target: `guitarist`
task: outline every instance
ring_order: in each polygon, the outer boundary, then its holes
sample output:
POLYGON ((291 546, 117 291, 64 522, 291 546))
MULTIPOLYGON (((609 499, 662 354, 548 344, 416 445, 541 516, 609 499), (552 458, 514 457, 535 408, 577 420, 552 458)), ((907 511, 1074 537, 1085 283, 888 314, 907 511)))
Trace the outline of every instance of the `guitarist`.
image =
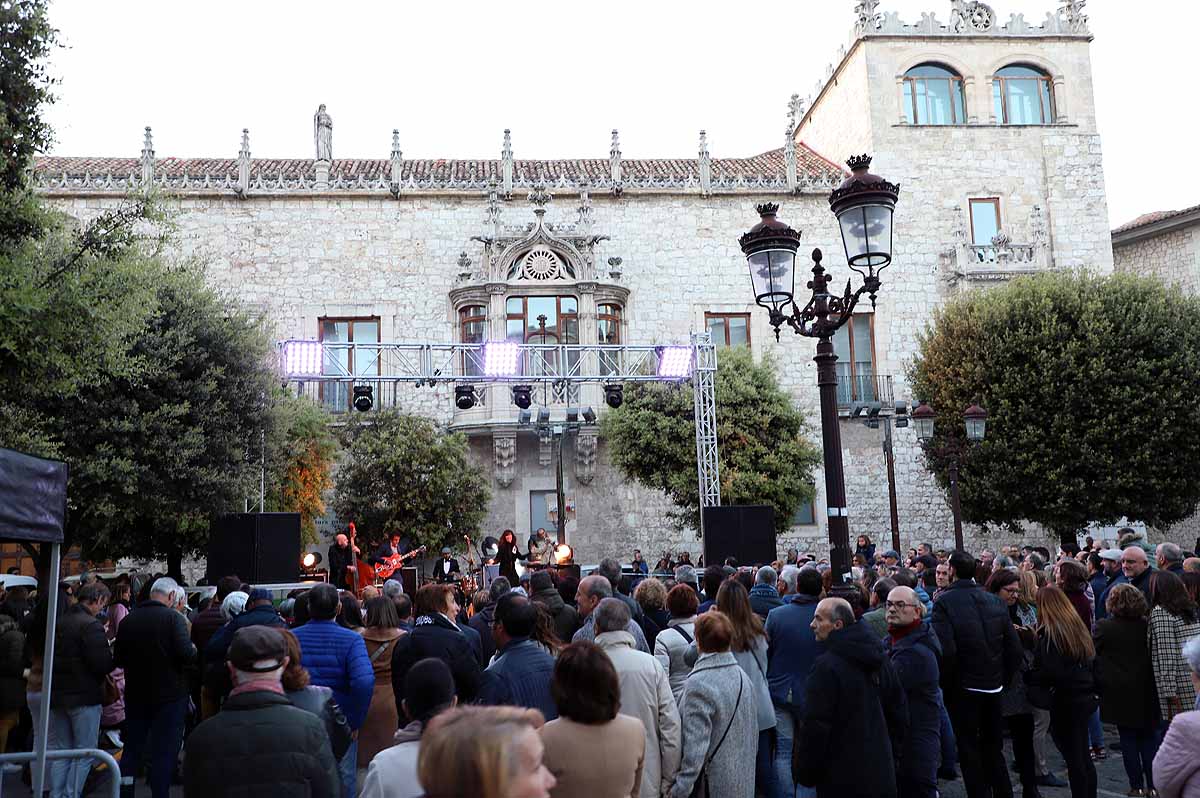
POLYGON ((377 548, 371 558, 368 562, 373 566, 377 565, 388 558, 398 554, 407 554, 411 547, 402 537, 401 533, 395 532, 377 548))
POLYGON ((460 575, 460 570, 458 560, 452 557, 452 550, 448 547, 444 547, 441 551, 441 558, 434 564, 434 574, 435 578, 438 583, 452 583, 457 581, 460 575))

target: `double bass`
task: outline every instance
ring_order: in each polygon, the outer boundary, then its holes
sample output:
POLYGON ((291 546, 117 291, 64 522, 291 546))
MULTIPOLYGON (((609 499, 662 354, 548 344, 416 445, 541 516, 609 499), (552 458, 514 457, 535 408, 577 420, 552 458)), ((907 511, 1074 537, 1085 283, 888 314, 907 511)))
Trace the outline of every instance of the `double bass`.
POLYGON ((347 580, 351 587, 352 591, 356 596, 360 595, 363 588, 374 583, 375 571, 373 567, 358 558, 355 542, 356 536, 356 528, 354 522, 348 524, 350 540, 351 562, 347 569, 347 580))

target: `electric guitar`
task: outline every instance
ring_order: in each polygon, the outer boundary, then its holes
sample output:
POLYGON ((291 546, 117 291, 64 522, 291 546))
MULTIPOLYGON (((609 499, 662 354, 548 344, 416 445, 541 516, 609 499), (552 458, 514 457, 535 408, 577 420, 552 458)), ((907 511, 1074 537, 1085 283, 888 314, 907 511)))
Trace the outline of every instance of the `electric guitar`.
POLYGON ((374 566, 375 574, 378 579, 386 579, 392 576, 396 570, 400 568, 405 561, 425 552, 427 547, 421 546, 405 554, 396 554, 383 559, 374 566))

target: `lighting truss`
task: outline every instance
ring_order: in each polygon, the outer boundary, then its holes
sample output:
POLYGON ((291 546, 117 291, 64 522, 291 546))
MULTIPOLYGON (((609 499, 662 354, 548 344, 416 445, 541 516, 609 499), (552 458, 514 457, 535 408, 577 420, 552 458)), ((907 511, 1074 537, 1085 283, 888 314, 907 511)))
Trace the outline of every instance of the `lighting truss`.
MULTIPOLYGON (((543 385, 557 389, 584 384, 608 385, 645 382, 693 382, 699 496, 701 508, 721 505, 715 400, 716 352, 708 332, 692 334, 690 345, 678 346, 590 344, 542 344, 501 341, 473 344, 419 343, 347 343, 289 339, 277 343, 280 368, 287 383, 301 387, 307 382, 332 385, 360 382, 430 386, 441 384, 481 386, 491 384, 543 385), (355 363, 352 371, 345 364, 355 363)), ((538 409, 538 423, 550 420, 547 408, 538 409)))

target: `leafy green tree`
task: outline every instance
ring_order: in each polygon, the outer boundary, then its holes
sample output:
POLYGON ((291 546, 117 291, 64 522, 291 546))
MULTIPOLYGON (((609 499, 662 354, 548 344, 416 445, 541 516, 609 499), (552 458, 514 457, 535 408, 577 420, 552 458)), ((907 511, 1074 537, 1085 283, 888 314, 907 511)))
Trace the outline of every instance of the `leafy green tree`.
MULTIPOLYGON (((720 350, 715 388, 722 502, 727 505, 764 504, 774 506, 777 533, 787 529, 798 506, 814 497, 813 473, 820 460, 819 450, 807 437, 808 423, 789 395, 779 385, 774 365, 768 358, 757 364, 747 346, 720 350)), ((693 395, 691 384, 655 383, 631 383, 626 386, 622 406, 604 415, 601 428, 613 461, 628 478, 668 494, 678 507, 673 519, 680 525, 699 529, 699 494, 696 461, 693 395)))
POLYGON ((970 522, 1018 527, 1021 521, 1036 522, 1072 541, 1076 530, 1091 521, 1110 523, 1124 516, 1164 528, 1192 514, 1200 500, 1200 482, 1194 477, 1200 457, 1200 430, 1193 413, 1200 390, 1200 301, 1140 276, 1118 275, 1108 277, 1055 273, 1020 279, 990 291, 973 293, 941 307, 923 336, 909 374, 915 395, 928 401, 937 414, 936 436, 926 462, 944 488, 951 456, 961 455, 960 490, 963 517, 970 522), (986 439, 968 450, 961 412, 975 401, 989 412, 986 439))
POLYGON ((268 482, 266 501, 267 511, 300 513, 301 519, 302 539, 305 544, 318 543, 315 519, 325 513, 324 494, 333 487, 332 471, 338 448, 337 440, 330 427, 330 415, 308 398, 285 394, 277 397, 271 412, 271 428, 267 436, 265 456, 268 482))
POLYGON ((0 248, 38 234, 46 217, 27 187, 27 170, 36 154, 47 151, 53 139, 52 130, 42 116, 45 107, 53 101, 52 88, 55 82, 47 69, 47 57, 57 45, 57 31, 49 24, 46 0, 4 0, 0 5, 0 248))
POLYGON ((395 531, 432 550, 458 542, 463 534, 473 534, 484 519, 490 496, 487 480, 469 456, 467 439, 461 434, 445 432, 428 419, 389 410, 367 415, 361 414, 347 426, 343 460, 336 472, 332 504, 338 518, 344 522, 354 521, 361 537, 373 546, 395 531))
POLYGON ((47 407, 54 439, 72 468, 69 487, 68 542, 81 542, 85 556, 96 558, 130 556, 166 558, 176 573, 183 555, 201 552, 207 544, 210 522, 218 515, 243 509, 245 499, 258 493, 262 449, 269 424, 273 388, 278 385, 270 341, 257 318, 205 285, 199 268, 178 266, 159 271, 152 313, 130 345, 127 356, 139 366, 134 374, 114 376, 47 407))

